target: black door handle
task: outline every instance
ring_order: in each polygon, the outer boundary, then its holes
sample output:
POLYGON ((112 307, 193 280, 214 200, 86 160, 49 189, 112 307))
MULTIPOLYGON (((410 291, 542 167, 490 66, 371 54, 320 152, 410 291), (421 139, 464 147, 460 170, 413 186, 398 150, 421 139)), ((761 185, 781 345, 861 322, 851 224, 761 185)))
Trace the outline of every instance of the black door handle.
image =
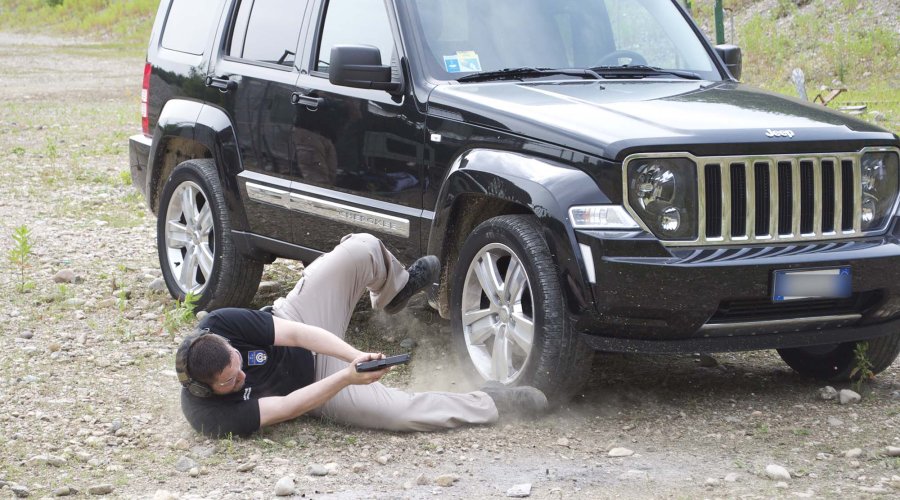
POLYGON ((208 76, 205 82, 206 86, 219 89, 222 93, 232 90, 237 87, 237 82, 233 81, 226 77, 224 78, 220 78, 208 76))
POLYGON ((309 110, 314 110, 323 105, 326 99, 319 97, 315 97, 297 92, 293 92, 291 95, 291 103, 295 105, 302 105, 306 106, 309 110))

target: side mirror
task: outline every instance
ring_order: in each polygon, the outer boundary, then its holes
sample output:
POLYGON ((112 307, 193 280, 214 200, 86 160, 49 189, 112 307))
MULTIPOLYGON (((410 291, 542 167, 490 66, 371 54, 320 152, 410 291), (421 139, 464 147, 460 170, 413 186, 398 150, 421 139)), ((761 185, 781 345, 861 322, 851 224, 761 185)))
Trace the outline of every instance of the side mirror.
POLYGON ((402 84, 391 81, 391 66, 382 66, 380 50, 374 46, 364 45, 337 45, 331 48, 329 70, 329 80, 332 84, 349 87, 374 89, 395 92, 401 90, 402 84))
POLYGON ((728 44, 724 44, 715 46, 715 50, 722 59, 730 73, 735 79, 740 80, 742 72, 742 52, 739 46, 728 44))

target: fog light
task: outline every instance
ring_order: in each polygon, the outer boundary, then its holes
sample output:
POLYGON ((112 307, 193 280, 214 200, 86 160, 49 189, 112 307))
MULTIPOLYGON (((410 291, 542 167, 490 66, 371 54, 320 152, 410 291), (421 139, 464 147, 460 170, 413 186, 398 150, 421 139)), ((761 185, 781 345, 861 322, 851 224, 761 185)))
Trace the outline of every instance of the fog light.
POLYGON ((660 215, 659 222, 661 228, 668 232, 677 232, 681 225, 681 214, 675 207, 669 207, 660 215))

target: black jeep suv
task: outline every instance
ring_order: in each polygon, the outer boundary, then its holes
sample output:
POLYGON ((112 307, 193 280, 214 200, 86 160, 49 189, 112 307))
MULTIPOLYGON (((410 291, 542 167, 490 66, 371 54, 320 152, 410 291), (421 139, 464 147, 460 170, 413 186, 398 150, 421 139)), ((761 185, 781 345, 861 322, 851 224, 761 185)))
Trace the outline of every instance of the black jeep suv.
POLYGON ((263 266, 278 256, 310 261, 351 232, 374 232, 406 263, 426 252, 440 257, 443 277, 432 290, 431 303, 451 324, 458 350, 475 375, 507 384, 533 384, 558 397, 573 393, 589 366, 591 349, 664 353, 776 348, 785 361, 803 375, 848 380, 862 348, 877 373, 889 367, 900 351, 899 137, 841 113, 739 84, 740 50, 734 46, 711 46, 676 0, 163 0, 152 32, 143 83, 143 133, 130 138, 132 178, 158 217, 158 254, 167 286, 176 298, 193 291, 205 309, 248 304, 257 289, 263 266))

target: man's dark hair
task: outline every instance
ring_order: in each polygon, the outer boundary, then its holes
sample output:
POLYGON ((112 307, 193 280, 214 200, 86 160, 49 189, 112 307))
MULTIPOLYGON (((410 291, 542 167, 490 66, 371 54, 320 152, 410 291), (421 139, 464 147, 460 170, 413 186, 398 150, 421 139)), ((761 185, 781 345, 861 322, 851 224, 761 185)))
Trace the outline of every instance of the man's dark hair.
POLYGON ((187 370, 192 379, 207 384, 212 384, 216 376, 229 365, 232 355, 230 345, 226 339, 216 334, 206 334, 195 341, 191 347, 187 362, 187 370))

